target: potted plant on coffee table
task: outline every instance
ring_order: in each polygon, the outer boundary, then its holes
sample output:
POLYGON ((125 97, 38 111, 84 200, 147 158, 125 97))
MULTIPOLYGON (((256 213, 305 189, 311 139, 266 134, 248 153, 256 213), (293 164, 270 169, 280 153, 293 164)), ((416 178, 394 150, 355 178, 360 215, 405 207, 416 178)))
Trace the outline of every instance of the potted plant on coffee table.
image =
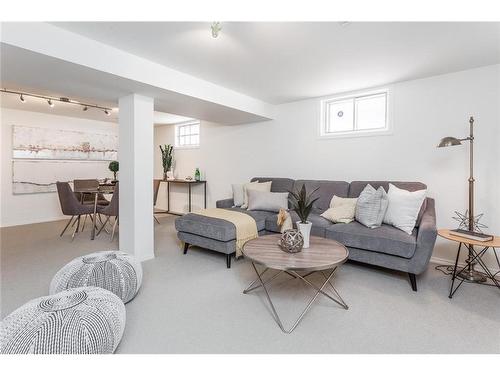
POLYGON ((310 194, 307 193, 305 185, 302 185, 302 188, 297 192, 289 191, 289 200, 291 204, 292 208, 297 214, 300 220, 296 222, 297 228, 302 234, 304 238, 304 243, 303 248, 308 248, 309 246, 310 233, 312 225, 312 223, 307 220, 315 202, 319 199, 317 198, 312 199, 312 196, 318 189, 313 190, 310 194))

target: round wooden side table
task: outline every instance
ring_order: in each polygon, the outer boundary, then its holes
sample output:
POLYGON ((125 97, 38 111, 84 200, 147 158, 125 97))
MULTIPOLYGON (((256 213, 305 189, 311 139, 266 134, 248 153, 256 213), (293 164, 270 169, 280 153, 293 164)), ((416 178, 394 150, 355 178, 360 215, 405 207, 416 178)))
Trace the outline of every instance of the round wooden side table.
POLYGON ((452 276, 449 298, 452 298, 454 294, 462 284, 465 281, 485 282, 489 280, 500 289, 500 280, 497 275, 500 271, 493 273, 486 265, 482 258, 485 253, 491 248, 495 256, 499 268, 500 270, 500 262, 499 257, 496 251, 500 246, 500 236, 494 236, 493 240, 487 241, 481 241, 470 239, 452 234, 449 229, 439 229, 437 234, 441 237, 458 243, 458 248, 452 276), (458 262, 462 246, 467 247, 469 252, 469 256, 464 266, 458 266, 458 262), (477 264, 483 269, 484 273, 474 270, 474 265, 477 264), (454 289, 455 280, 460 278, 460 282, 454 289), (481 250, 477 251, 473 246, 482 246, 481 250), (469 275, 473 275, 473 279, 469 279, 469 275))
POLYGON ((285 333, 291 333, 298 325, 318 296, 322 294, 347 310, 347 305, 333 285, 331 280, 339 265, 343 264, 348 258, 348 249, 338 242, 333 240, 312 236, 310 240, 310 247, 298 253, 289 253, 282 251, 278 244, 281 234, 266 235, 247 242, 242 249, 244 256, 250 260, 257 277, 243 292, 245 294, 262 286, 264 290, 275 320, 280 328, 285 333), (299 279, 316 291, 315 295, 311 299, 290 329, 285 328, 273 303, 266 285, 283 273, 287 274, 295 279, 299 279), (319 287, 306 278, 316 272, 320 273, 325 280, 319 287), (279 271, 264 281, 263 276, 269 269, 279 271), (266 267, 261 273, 257 270, 256 263, 266 267), (334 295, 326 293, 325 286, 329 286, 334 295), (302 276, 299 272, 303 272, 302 276))

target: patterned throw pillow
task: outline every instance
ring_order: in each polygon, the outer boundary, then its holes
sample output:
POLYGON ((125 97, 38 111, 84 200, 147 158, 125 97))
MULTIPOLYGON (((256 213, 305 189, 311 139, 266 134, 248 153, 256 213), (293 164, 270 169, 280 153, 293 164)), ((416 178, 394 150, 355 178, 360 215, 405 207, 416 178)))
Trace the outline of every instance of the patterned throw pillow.
POLYGON ((388 205, 388 199, 387 194, 382 186, 375 190, 369 183, 361 193, 358 199, 356 206, 355 219, 360 223, 369 228, 375 228, 380 227, 384 218, 388 205))

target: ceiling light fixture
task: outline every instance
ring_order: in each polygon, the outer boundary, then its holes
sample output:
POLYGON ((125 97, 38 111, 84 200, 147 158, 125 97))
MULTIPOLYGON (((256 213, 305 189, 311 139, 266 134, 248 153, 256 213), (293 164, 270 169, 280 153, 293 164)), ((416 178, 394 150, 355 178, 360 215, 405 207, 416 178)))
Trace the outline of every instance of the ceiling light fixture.
POLYGON ((211 33, 213 38, 217 38, 218 37, 220 32, 222 29, 220 22, 213 22, 211 26, 211 33))
POLYGON ((51 108, 54 107, 54 102, 56 101, 65 103, 70 104, 82 106, 82 110, 86 111, 90 108, 95 108, 104 111, 105 114, 109 116, 112 109, 105 107, 92 104, 85 103, 65 97, 56 97, 40 95, 31 93, 12 90, 8 90, 4 88, 0 90, 0 92, 3 93, 19 95, 19 98, 22 103, 25 103, 26 101, 25 97, 33 97, 42 99, 47 101, 48 104, 51 108))

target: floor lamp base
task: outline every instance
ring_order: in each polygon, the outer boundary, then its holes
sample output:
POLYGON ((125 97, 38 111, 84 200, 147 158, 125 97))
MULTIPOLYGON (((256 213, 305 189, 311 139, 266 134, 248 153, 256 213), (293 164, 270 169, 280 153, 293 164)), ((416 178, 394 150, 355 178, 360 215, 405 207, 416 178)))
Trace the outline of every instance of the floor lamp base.
POLYGON ((471 282, 482 283, 486 282, 487 278, 485 274, 481 272, 477 271, 473 269, 466 269, 462 271, 457 275, 457 276, 463 279, 471 282))

